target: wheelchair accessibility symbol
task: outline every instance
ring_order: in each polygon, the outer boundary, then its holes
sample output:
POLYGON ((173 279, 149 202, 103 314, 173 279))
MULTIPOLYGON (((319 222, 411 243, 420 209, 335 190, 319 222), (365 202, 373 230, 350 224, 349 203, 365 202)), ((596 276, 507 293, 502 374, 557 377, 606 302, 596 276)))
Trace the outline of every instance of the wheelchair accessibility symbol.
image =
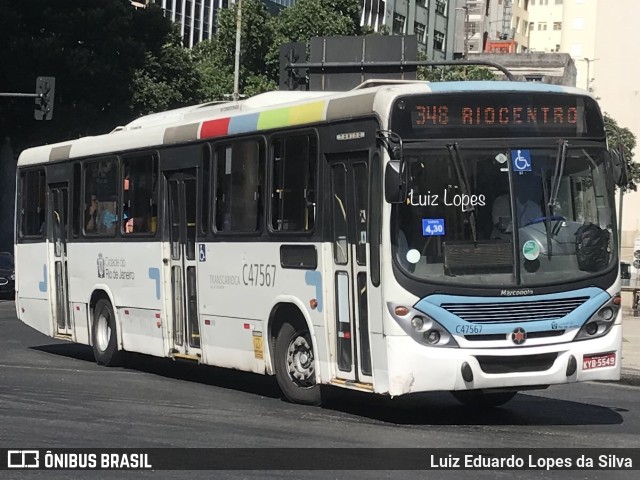
POLYGON ((512 150, 511 154, 513 169, 516 172, 527 172, 531 171, 531 156, 529 150, 512 150))

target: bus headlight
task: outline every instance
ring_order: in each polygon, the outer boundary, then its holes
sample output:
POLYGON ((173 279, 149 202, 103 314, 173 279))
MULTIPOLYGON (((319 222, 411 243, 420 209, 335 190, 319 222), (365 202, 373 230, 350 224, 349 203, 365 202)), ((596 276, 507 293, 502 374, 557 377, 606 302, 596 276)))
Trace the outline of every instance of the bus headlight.
POLYGON ((426 346, 443 347, 458 347, 457 343, 451 334, 441 325, 435 320, 424 313, 409 307, 399 306, 392 304, 388 304, 389 312, 396 322, 402 327, 404 331, 416 341, 426 346))
POLYGON ((607 334, 615 322, 620 306, 619 296, 614 296, 593 314, 589 319, 582 327, 574 339, 575 341, 592 339, 601 337, 607 334))

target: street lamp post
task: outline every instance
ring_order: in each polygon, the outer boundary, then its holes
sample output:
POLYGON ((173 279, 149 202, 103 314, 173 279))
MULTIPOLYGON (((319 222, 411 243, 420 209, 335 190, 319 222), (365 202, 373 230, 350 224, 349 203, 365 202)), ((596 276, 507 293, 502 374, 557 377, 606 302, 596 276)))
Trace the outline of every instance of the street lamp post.
POLYGON ((236 34, 235 57, 234 79, 234 83, 233 100, 238 102, 239 98, 239 77, 240 59, 241 37, 241 33, 242 19, 241 14, 242 4, 242 0, 236 0, 237 6, 237 17, 236 34))
POLYGON ((590 63, 599 60, 599 58, 594 58, 592 59, 586 58, 581 59, 587 63, 587 71, 586 78, 587 76, 586 84, 586 88, 590 93, 590 85, 591 81, 590 76, 590 63))

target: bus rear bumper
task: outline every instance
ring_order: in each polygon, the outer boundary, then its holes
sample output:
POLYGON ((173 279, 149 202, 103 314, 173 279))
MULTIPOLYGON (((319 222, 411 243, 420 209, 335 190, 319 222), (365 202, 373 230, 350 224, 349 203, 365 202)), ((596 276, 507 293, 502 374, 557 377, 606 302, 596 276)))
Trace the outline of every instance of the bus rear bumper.
POLYGON ((609 333, 603 337, 591 340, 531 347, 524 346, 504 349, 471 349, 426 347, 405 336, 388 336, 388 393, 393 396, 412 392, 508 388, 526 387, 596 380, 620 380, 622 325, 614 325, 609 333))

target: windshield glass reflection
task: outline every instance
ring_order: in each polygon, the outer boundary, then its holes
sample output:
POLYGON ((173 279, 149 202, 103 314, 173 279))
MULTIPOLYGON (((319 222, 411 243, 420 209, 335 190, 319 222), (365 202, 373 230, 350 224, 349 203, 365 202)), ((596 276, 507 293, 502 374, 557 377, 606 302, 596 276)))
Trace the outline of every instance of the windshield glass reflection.
POLYGON ((418 152, 405 151, 409 179, 406 203, 394 207, 393 224, 395 229, 394 248, 398 262, 412 276, 439 283, 459 283, 498 286, 531 285, 583 278, 608 269, 616 260, 613 234, 615 223, 614 210, 606 179, 604 149, 573 148, 567 144, 560 144, 557 148, 521 149, 468 149, 450 145, 418 152))

